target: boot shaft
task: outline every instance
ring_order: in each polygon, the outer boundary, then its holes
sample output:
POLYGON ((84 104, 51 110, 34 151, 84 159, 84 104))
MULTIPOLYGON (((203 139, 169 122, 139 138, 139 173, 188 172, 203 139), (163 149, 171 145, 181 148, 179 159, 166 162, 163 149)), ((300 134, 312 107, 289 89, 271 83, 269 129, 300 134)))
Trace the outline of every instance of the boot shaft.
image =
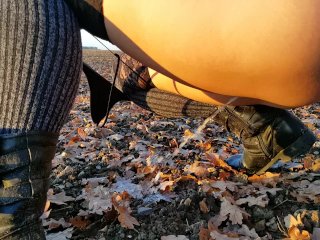
POLYGON ((48 182, 51 171, 51 161, 55 153, 58 135, 53 133, 35 132, 30 133, 15 135, 0 135, 0 217, 0 239, 44 239, 44 234, 41 223, 39 219, 44 209, 48 187, 48 182))

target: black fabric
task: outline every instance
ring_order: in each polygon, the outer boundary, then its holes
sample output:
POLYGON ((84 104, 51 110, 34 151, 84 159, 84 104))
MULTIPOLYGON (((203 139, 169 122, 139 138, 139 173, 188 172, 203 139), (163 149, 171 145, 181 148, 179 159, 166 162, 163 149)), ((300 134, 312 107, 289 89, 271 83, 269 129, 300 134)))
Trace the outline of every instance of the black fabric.
POLYGON ((112 85, 104 78, 96 72, 88 65, 85 63, 83 63, 83 70, 87 78, 89 84, 90 90, 90 99, 91 115, 94 123, 99 124, 100 122, 114 105, 116 102, 124 100, 128 100, 126 96, 120 91, 116 87, 112 88, 112 85), (110 92, 111 96, 109 106, 108 105, 108 101, 110 92))
POLYGON ((66 3, 72 8, 78 19, 81 28, 82 28, 94 35, 100 38, 107 40, 109 40, 107 32, 105 28, 102 8, 102 4, 103 0, 65 0, 66 3))

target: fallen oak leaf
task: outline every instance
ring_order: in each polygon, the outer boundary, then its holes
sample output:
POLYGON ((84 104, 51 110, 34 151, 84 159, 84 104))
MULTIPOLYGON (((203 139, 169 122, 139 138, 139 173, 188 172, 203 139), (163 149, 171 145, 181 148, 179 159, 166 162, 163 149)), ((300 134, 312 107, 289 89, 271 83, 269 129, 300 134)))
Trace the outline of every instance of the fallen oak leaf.
POLYGON ((208 222, 208 230, 210 233, 210 239, 208 240, 235 240, 240 239, 237 237, 239 236, 234 233, 229 233, 225 234, 221 232, 215 224, 213 218, 211 218, 208 222))
POLYGON ((290 238, 290 240, 311 240, 311 236, 309 232, 305 230, 300 231, 298 227, 294 226, 292 227, 288 230, 288 235, 290 238))
POLYGON ((153 173, 157 168, 156 166, 147 166, 143 167, 137 168, 137 175, 140 177, 142 177, 149 174, 153 173))
POLYGON ((184 137, 188 137, 187 138, 191 137, 192 138, 194 134, 195 133, 193 133, 188 129, 187 128, 184 132, 184 137))
POLYGON ((196 161, 188 167, 185 167, 184 171, 188 172, 189 173, 193 173, 198 177, 207 177, 209 173, 207 167, 205 167, 198 165, 201 163, 198 161, 196 161))
POLYGON ((68 143, 67 146, 70 146, 82 140, 81 139, 78 135, 73 137, 72 137, 68 143))
POLYGON ((199 240, 210 240, 210 231, 202 226, 201 225, 200 230, 198 236, 199 236, 199 240))
POLYGON ((63 240, 70 239, 72 237, 73 229, 74 228, 68 228, 63 231, 58 232, 54 233, 50 233, 46 235, 46 240, 63 240))
POLYGON ((74 201, 75 199, 75 198, 68 196, 67 197, 64 191, 63 191, 57 194, 53 195, 53 191, 54 190, 50 189, 48 191, 47 199, 52 203, 59 205, 66 205, 66 202, 70 201, 74 201))
POLYGON ((310 195, 303 194, 297 191, 292 191, 291 190, 290 195, 295 198, 297 202, 304 203, 310 203, 309 196, 310 195))
POLYGON ((140 226, 139 221, 138 223, 137 219, 130 215, 131 212, 132 211, 127 208, 123 207, 118 207, 117 209, 119 213, 118 219, 122 227, 130 229, 134 229, 134 225, 140 226))
POLYGON ((230 171, 236 173, 238 172, 234 169, 223 160, 220 158, 218 154, 212 153, 205 153, 205 155, 208 161, 209 161, 214 165, 212 166, 219 167, 220 167, 228 171, 230 171))
POLYGON ((82 128, 78 128, 77 131, 78 134, 81 139, 84 140, 86 139, 88 135, 87 134, 82 128))
POLYGON ((112 197, 112 204, 119 214, 118 219, 122 227, 130 229, 134 229, 134 225, 140 226, 138 225, 140 225, 138 221, 133 217, 129 214, 131 214, 130 203, 130 195, 126 192, 124 192, 120 194, 114 193, 112 197))
POLYGON ((75 217, 69 219, 69 223, 71 223, 71 225, 81 230, 84 230, 90 223, 90 221, 89 220, 84 218, 84 217, 79 216, 75 216, 75 217))
POLYGON ((165 181, 159 184, 159 189, 163 191, 164 191, 168 188, 171 188, 173 185, 175 181, 165 181))
POLYGON ((222 191, 223 192, 225 192, 227 189, 232 192, 236 191, 238 188, 236 187, 243 184, 241 183, 237 183, 229 181, 215 181, 211 183, 210 186, 216 189, 218 189, 222 191))
POLYGON ((298 214, 296 218, 292 215, 291 214, 287 215, 284 219, 285 225, 287 228, 288 229, 293 228, 291 227, 303 226, 303 223, 301 218, 301 214, 298 214))
POLYGON ((191 180, 198 183, 199 182, 199 178, 198 180, 197 178, 193 176, 188 174, 189 175, 184 175, 180 177, 175 180, 176 183, 180 181, 189 181, 191 180))
POLYGON ((211 142, 209 141, 204 141, 206 142, 200 141, 200 143, 195 146, 198 147, 199 147, 205 151, 209 151, 212 147, 211 142))
POLYGON ((314 160, 313 164, 311 169, 312 169, 313 172, 320 172, 320 159, 315 159, 317 160, 314 160))
POLYGON ((249 207, 257 205, 256 206, 264 207, 268 204, 269 200, 270 199, 266 196, 268 195, 262 195, 258 197, 251 196, 245 197, 247 198, 241 198, 236 201, 236 204, 239 205, 248 204, 249 207))
POLYGON ((234 205, 224 197, 223 196, 220 210, 220 214, 223 218, 223 216, 228 216, 230 221, 233 223, 231 224, 239 224, 241 225, 243 220, 243 216, 250 216, 247 212, 236 205, 234 205))
POLYGON ((263 185, 270 185, 275 188, 279 180, 280 176, 280 174, 279 173, 275 173, 267 172, 262 175, 254 175, 249 177, 248 180, 249 182, 254 183, 259 183, 263 185))
POLYGON ((206 198, 203 199, 203 200, 199 202, 199 204, 201 212, 206 213, 208 213, 210 211, 206 203, 206 198))
POLYGON ((71 224, 67 222, 66 222, 64 218, 59 218, 61 219, 57 220, 51 218, 50 220, 47 220, 43 222, 43 226, 46 227, 48 227, 48 230, 50 230, 58 228, 61 226, 64 228, 67 228, 71 226, 71 224))

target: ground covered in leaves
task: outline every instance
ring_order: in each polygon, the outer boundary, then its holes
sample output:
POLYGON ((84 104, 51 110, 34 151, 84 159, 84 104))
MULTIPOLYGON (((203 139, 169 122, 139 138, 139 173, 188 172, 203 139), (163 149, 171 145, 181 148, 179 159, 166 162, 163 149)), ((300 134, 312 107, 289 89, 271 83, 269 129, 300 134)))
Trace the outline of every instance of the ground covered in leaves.
MULTIPOLYGON (((53 162, 53 168, 46 212, 43 217, 48 239, 115 239, 160 240, 261 239, 320 239, 319 217, 320 189, 320 159, 319 150, 320 142, 316 142, 310 153, 300 158, 279 172, 269 172, 261 176, 248 176, 244 173, 235 171, 225 164, 224 159, 234 154, 242 153, 242 146, 237 138, 210 120, 204 128, 200 128, 205 119, 191 119, 187 118, 171 119, 159 117, 128 102, 121 102, 114 107, 107 123, 103 128, 94 125, 90 119, 89 91, 84 75, 81 81, 79 92, 67 123, 62 130, 57 152, 53 162)), ((106 51, 91 51, 84 52, 84 60, 99 72, 110 80, 115 57, 106 51)), ((319 104, 293 110, 307 126, 319 136, 319 104)))

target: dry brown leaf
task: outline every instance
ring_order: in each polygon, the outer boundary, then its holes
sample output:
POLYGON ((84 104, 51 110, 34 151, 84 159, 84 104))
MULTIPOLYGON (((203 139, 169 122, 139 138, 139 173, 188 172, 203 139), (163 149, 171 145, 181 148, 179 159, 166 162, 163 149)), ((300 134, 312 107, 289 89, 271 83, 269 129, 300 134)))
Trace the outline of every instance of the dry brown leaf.
POLYGON ((238 234, 231 231, 230 231, 227 233, 225 233, 221 232, 215 224, 214 222, 214 218, 211 218, 208 222, 208 229, 210 233, 210 240, 234 240, 239 239, 238 236, 239 238, 238 234))
POLYGON ((305 169, 311 169, 313 165, 313 159, 310 157, 305 157, 303 160, 303 165, 305 169))
POLYGON ((173 139, 169 141, 169 144, 170 148, 177 148, 179 145, 176 139, 174 137, 173 139))
POLYGON ((210 219, 208 224, 211 226, 211 230, 213 225, 214 227, 215 225, 215 229, 219 229, 218 228, 222 223, 228 219, 228 217, 226 216, 216 215, 210 219))
POLYGON ((313 164, 312 167, 312 171, 315 172, 320 172, 320 159, 316 159, 313 164))
POLYGON ((165 181, 159 184, 159 189, 163 191, 164 191, 168 188, 171 188, 173 186, 174 182, 175 181, 165 181))
POLYGON ((90 221, 89 220, 84 218, 84 217, 79 216, 75 216, 75 217, 69 219, 69 221, 72 225, 73 226, 81 230, 84 230, 90 223, 90 221))
POLYGON ((211 162, 212 162, 215 167, 220 167, 228 171, 234 172, 236 173, 237 171, 235 170, 230 166, 216 154, 214 153, 206 153, 205 155, 207 159, 211 162))
POLYGON ((124 207, 119 207, 118 210, 119 214, 118 219, 122 227, 130 229, 134 229, 134 225, 140 226, 138 225, 140 225, 136 218, 130 215, 131 212, 132 211, 124 207))
POLYGON ((199 204, 201 212, 206 213, 208 213, 210 211, 206 203, 206 198, 203 199, 203 200, 199 202, 199 204))
POLYGON ((219 189, 220 191, 225 192, 227 189, 232 192, 236 191, 238 189, 237 186, 237 185, 241 185, 241 183, 237 183, 229 181, 215 181, 211 183, 211 187, 216 188, 214 189, 219 189))
POLYGON ((272 187, 276 187, 277 182, 278 183, 280 176, 280 175, 281 174, 277 173, 266 172, 265 174, 261 175, 254 175, 249 177, 248 180, 249 182, 254 183, 260 183, 264 185, 271 185, 272 187))
POLYGON ((202 226, 201 225, 200 230, 198 236, 199 236, 199 240, 210 240, 210 231, 202 226))
MULTIPOLYGON (((210 218, 208 222, 208 228, 209 232, 215 231, 219 231, 218 226, 217 227, 216 223, 214 216, 213 218, 210 218)), ((227 217, 226 218, 227 220, 227 217)))
POLYGON ((207 167, 204 167, 199 165, 200 163, 199 161, 195 161, 193 164, 192 163, 188 169, 185 169, 189 172, 193 173, 198 177, 207 177, 209 173, 207 169, 207 167))
POLYGON ((66 222, 64 218, 59 218, 61 219, 57 220, 51 218, 50 220, 46 220, 43 222, 43 226, 46 227, 48 227, 48 230, 50 230, 58 228, 61 226, 64 228, 70 227, 71 225, 70 223, 66 222))
POLYGON ((291 194, 290 195, 295 198, 297 198, 295 199, 299 202, 305 203, 309 203, 310 202, 309 197, 308 195, 304 195, 297 191, 293 191, 289 193, 291 194))
POLYGON ((141 167, 137 168, 137 175, 139 175, 141 177, 145 175, 147 175, 154 172, 155 171, 157 167, 153 166, 148 166, 144 167, 141 167))
POLYGON ((199 181, 195 176, 189 175, 184 175, 180 177, 175 180, 175 182, 184 181, 188 181, 193 180, 191 181, 199 182, 199 181))
POLYGON ((67 197, 64 191, 63 191, 57 194, 53 195, 53 191, 54 190, 50 189, 49 188, 48 193, 47 199, 52 203, 59 205, 66 205, 66 202, 70 201, 74 201, 75 199, 75 198, 68 196, 67 197))
POLYGON ((223 171, 221 172, 219 172, 219 179, 224 181, 229 179, 231 175, 231 173, 223 171))
POLYGON ((187 128, 184 132, 184 137, 191 137, 195 134, 193 133, 188 129, 187 128))
POLYGON ((49 210, 50 206, 50 201, 47 200, 45 205, 44 212, 47 212, 49 210))
POLYGON ((289 229, 292 227, 303 226, 303 223, 301 219, 301 215, 299 214, 298 214, 296 219, 293 215, 290 214, 288 215, 284 218, 285 226, 286 226, 288 230, 289 229))
POLYGON ((67 145, 67 146, 71 146, 76 143, 82 140, 81 139, 79 136, 75 136, 71 138, 67 145))
POLYGON ((264 207, 268 204, 269 200, 269 199, 266 194, 261 196, 256 197, 252 196, 249 196, 245 198, 241 198, 236 201, 236 204, 240 205, 245 204, 247 203, 249 207, 256 205, 257 206, 264 207))
POLYGON ((235 205, 234 205, 224 197, 222 199, 222 202, 220 210, 220 214, 223 218, 223 216, 228 216, 230 221, 233 223, 231 224, 242 224, 244 214, 248 216, 249 214, 239 207, 235 205))
POLYGON ((296 226, 291 227, 288 231, 288 235, 290 238, 290 240, 310 240, 311 238, 311 236, 309 232, 305 230, 300 231, 296 226))
POLYGON ((134 229, 134 225, 140 226, 138 225, 140 225, 138 221, 133 217, 129 214, 131 214, 130 203, 130 195, 126 192, 124 192, 120 194, 116 193, 112 196, 112 204, 119 214, 118 219, 122 227, 130 229, 134 229))
POLYGON ((77 131, 78 134, 82 140, 85 140, 87 138, 87 134, 82 128, 78 128, 77 131))
POLYGON ((198 145, 197 143, 197 147, 198 147, 204 150, 205 151, 209 151, 210 150, 212 146, 210 141, 204 141, 206 142, 201 141, 198 145))

